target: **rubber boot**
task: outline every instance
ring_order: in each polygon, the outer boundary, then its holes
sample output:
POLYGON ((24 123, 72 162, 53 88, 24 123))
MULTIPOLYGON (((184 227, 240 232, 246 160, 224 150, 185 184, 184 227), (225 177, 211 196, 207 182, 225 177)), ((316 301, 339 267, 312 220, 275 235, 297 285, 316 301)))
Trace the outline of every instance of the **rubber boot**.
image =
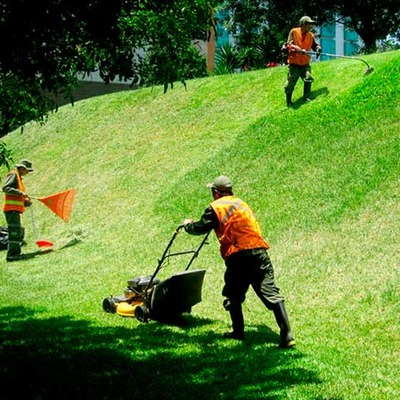
POLYGON ((24 240, 25 236, 25 228, 23 227, 21 227, 21 240, 20 245, 22 246, 24 246, 28 243, 24 240))
POLYGON ((287 107, 291 107, 293 106, 292 97, 292 93, 286 93, 286 103, 287 107))
POLYGON ((284 302, 280 302, 274 305, 273 311, 276 321, 280 329, 280 342, 279 347, 284 348, 290 348, 295 346, 295 341, 291 331, 289 321, 285 307, 284 302))
POLYGON ((310 95, 311 91, 311 87, 312 83, 310 82, 304 82, 303 95, 303 101, 311 101, 310 95))
POLYGON ((8 240, 8 244, 6 260, 9 261, 16 261, 20 259, 21 251, 21 227, 17 227, 10 225, 8 225, 8 232, 9 236, 8 240))
POLYGON ((241 304, 233 304, 227 301, 224 305, 226 310, 229 311, 232 323, 232 332, 227 332, 222 335, 226 338, 230 338, 240 340, 244 340, 244 319, 241 304))

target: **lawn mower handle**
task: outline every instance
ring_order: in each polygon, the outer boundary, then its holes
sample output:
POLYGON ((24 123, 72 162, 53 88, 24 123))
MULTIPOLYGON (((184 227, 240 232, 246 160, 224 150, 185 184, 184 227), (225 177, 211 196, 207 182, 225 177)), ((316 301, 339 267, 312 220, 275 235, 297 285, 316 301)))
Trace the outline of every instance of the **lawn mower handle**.
POLYGON ((206 242, 210 232, 207 233, 196 250, 192 250, 180 252, 176 253, 168 254, 171 247, 175 239, 179 233, 185 226, 182 224, 177 227, 170 240, 162 255, 161 259, 158 260, 158 265, 156 269, 151 277, 147 286, 145 289, 145 293, 149 289, 154 279, 162 267, 164 262, 168 257, 186 254, 193 254, 192 258, 190 259, 188 264, 185 270, 188 270, 194 260, 198 255, 200 250, 206 242))

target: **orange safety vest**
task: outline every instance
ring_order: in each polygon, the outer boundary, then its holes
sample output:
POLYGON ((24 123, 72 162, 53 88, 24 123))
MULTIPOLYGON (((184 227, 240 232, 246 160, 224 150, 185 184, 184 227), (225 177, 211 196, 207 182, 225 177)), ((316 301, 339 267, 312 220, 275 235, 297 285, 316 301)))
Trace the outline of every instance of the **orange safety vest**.
MULTIPOLYGON (((5 193, 4 198, 3 206, 3 210, 4 212, 13 211, 17 211, 21 213, 25 212, 25 200, 24 196, 21 195, 5 193)), ((17 187, 20 191, 25 192, 25 188, 23 184, 22 180, 17 170, 10 171, 10 174, 15 172, 17 179, 18 183, 18 187, 17 187)))
MULTIPOLYGON (((298 28, 292 28, 292 35, 293 43, 308 52, 310 51, 314 43, 314 34, 311 32, 305 32, 304 39, 300 27, 298 28)), ((288 62, 290 64, 294 64, 302 66, 308 65, 310 61, 310 56, 306 54, 302 54, 294 51, 290 51, 290 47, 289 45, 288 62)))
POLYGON ((234 253, 244 250, 262 248, 269 249, 269 244, 262 236, 259 225, 249 205, 240 199, 233 196, 225 196, 216 200, 210 204, 217 216, 219 221, 219 228, 215 232, 220 243, 220 250, 222 258, 225 259, 234 253))

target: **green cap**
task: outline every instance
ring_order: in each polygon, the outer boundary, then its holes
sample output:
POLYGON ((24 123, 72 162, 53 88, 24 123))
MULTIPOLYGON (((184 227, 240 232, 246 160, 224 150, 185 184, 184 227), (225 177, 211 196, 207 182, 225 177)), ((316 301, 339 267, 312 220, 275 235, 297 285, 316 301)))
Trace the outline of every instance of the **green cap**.
POLYGON ((306 23, 311 24, 315 24, 317 23, 308 16, 303 16, 300 20, 300 25, 302 25, 306 23))
POLYGON ((208 183, 207 186, 208 188, 215 189, 219 191, 231 191, 233 186, 232 183, 231 179, 226 176, 222 175, 214 179, 213 183, 208 183))
POLYGON ((32 162, 28 160, 24 159, 25 160, 22 160, 18 163, 16 165, 17 168, 21 167, 26 169, 28 172, 32 172, 33 170, 32 166, 32 162))

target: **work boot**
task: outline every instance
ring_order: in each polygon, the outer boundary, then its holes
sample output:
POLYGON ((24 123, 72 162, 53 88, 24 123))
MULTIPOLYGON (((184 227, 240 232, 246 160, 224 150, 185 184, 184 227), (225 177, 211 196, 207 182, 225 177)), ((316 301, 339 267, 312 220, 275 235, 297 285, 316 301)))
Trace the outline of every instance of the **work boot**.
POLYGON ((291 330, 288 318, 285 307, 284 302, 280 302, 275 304, 273 310, 276 321, 280 329, 280 339, 279 348, 291 348, 295 346, 295 341, 293 336, 291 330))
POLYGON ((20 255, 12 256, 7 256, 6 259, 7 262, 11 262, 23 260, 25 259, 25 256, 21 254, 20 255))
POLYGON ((232 332, 227 332, 223 333, 223 337, 229 339, 233 339, 243 341, 244 339, 244 335, 243 333, 241 334, 234 331, 230 331, 232 332))
POLYGON ((233 304, 227 301, 224 305, 226 310, 229 311, 232 323, 232 332, 227 332, 223 334, 223 337, 228 338, 239 340, 244 340, 244 319, 242 311, 241 303, 233 304))
POLYGON ((287 107, 291 107, 293 106, 292 97, 292 93, 286 93, 286 103, 287 107))
POLYGON ((311 101, 310 92, 311 94, 311 87, 312 83, 310 82, 304 82, 303 96, 303 100, 304 102, 311 101))

